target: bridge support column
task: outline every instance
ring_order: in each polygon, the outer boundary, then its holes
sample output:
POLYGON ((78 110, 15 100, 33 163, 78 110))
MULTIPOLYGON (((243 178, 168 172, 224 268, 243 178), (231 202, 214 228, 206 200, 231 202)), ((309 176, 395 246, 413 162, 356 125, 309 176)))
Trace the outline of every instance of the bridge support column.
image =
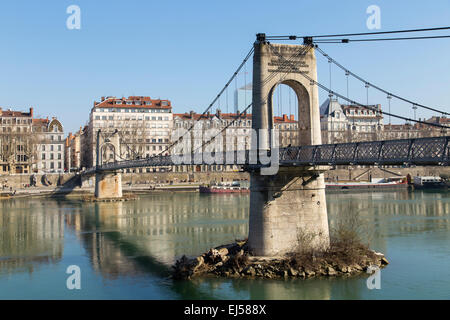
POLYGON ((95 197, 100 199, 109 198, 122 198, 122 187, 121 172, 97 172, 95 178, 95 197))
POLYGON ((249 223, 249 236, 248 243, 253 255, 262 256, 277 256, 303 249, 312 249, 323 250, 329 246, 329 234, 324 182, 323 171, 309 170, 305 168, 280 168, 279 174, 272 176, 264 176, 257 172, 251 174, 250 216, 249 223))

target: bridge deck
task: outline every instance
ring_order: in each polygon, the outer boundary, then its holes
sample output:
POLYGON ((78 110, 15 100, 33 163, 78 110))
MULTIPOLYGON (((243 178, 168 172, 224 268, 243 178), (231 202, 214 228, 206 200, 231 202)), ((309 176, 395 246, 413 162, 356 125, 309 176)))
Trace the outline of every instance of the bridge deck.
MULTIPOLYGON (((307 146, 298 146, 278 149, 278 154, 273 155, 271 161, 278 161, 280 166, 305 166, 328 165, 420 165, 428 166, 435 165, 449 166, 450 157, 450 136, 438 137, 364 142, 307 146)), ((129 160, 104 164, 98 167, 91 167, 83 173, 87 174, 99 171, 111 171, 130 168, 170 166, 176 165, 219 164, 230 165, 234 164, 255 167, 265 166, 258 162, 256 152, 247 150, 207 154, 207 158, 204 154, 191 154, 175 156, 157 156, 136 160, 129 160), (217 158, 217 162, 209 162, 204 159, 217 158), (177 158, 182 161, 173 161, 177 158)))

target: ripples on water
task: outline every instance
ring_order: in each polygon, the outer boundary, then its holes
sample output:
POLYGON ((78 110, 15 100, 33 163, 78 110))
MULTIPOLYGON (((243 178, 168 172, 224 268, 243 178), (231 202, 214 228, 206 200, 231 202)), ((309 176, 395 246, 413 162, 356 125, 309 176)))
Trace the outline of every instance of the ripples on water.
POLYGON ((168 278, 171 264, 182 255, 197 255, 212 247, 247 237, 249 195, 206 195, 195 193, 158 193, 141 196, 139 200, 119 203, 84 203, 78 200, 59 198, 12 199, 0 201, 0 298, 107 299, 359 299, 450 299, 450 293, 450 227, 449 192, 388 192, 327 194, 327 204, 331 229, 351 212, 372 248, 386 254, 391 263, 381 274, 381 290, 367 290, 365 275, 346 279, 264 280, 199 279, 190 281, 175 282, 168 278), (66 268, 73 264, 80 266, 82 273, 82 290, 66 290, 66 268))

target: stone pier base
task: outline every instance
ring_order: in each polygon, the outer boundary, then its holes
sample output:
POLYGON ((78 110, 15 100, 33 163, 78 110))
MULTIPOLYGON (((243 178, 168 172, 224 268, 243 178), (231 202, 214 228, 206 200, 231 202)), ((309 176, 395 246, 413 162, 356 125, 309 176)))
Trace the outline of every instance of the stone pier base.
POLYGON ((329 245, 329 233, 323 173, 326 169, 314 168, 280 168, 278 174, 273 176, 264 176, 257 172, 251 173, 250 215, 248 245, 252 254, 259 256, 275 256, 293 252, 302 249, 326 249, 329 245))
POLYGON ((122 188, 121 173, 111 172, 103 172, 99 173, 96 173, 95 180, 95 197, 100 199, 122 198, 122 188))

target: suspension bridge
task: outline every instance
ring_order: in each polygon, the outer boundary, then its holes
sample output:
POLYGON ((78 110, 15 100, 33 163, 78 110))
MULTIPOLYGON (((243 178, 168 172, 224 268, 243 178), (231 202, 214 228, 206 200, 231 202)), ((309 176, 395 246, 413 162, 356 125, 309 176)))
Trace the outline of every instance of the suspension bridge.
MULTIPOLYGON (((448 115, 446 111, 411 101, 375 85, 350 71, 328 55, 317 43, 340 42, 334 38, 343 35, 331 35, 327 38, 315 41, 313 37, 303 37, 303 44, 272 44, 271 40, 296 40, 298 36, 268 36, 258 33, 256 41, 236 71, 202 115, 206 115, 217 102, 249 59, 253 56, 253 90, 251 103, 235 117, 252 108, 252 129, 259 133, 252 137, 252 148, 248 150, 224 151, 214 147, 214 140, 234 123, 229 123, 217 134, 194 150, 190 149, 180 153, 176 150, 196 124, 194 124, 180 137, 158 155, 142 159, 133 159, 103 163, 102 154, 105 147, 110 146, 119 151, 121 142, 117 131, 107 136, 99 130, 97 134, 97 166, 87 169, 83 174, 96 174, 96 198, 122 197, 120 170, 131 168, 202 164, 207 154, 209 159, 215 159, 216 164, 241 164, 250 174, 251 192, 250 197, 249 245, 256 255, 271 256, 288 252, 298 245, 303 236, 309 237, 308 247, 325 248, 329 243, 329 235, 323 173, 335 165, 395 165, 448 166, 450 157, 449 136, 442 135, 438 137, 335 144, 322 144, 319 105, 319 89, 325 90, 330 98, 335 97, 374 112, 379 112, 367 103, 358 102, 345 95, 332 90, 317 80, 317 70, 316 51, 324 56, 330 64, 335 64, 344 71, 346 76, 351 76, 364 83, 365 89, 372 88, 386 94, 389 99, 395 98, 422 108, 448 115), (274 118, 275 106, 273 101, 274 91, 281 84, 289 86, 296 95, 298 134, 299 145, 280 148, 276 146, 274 135, 274 118), (264 170, 275 165, 277 170, 264 170), (206 152, 207 147, 212 150, 206 152)), ((445 130, 450 129, 442 124, 431 123, 392 113, 390 109, 383 114, 404 120, 436 127, 445 130)), ((343 43, 350 42, 343 39, 343 43)))

